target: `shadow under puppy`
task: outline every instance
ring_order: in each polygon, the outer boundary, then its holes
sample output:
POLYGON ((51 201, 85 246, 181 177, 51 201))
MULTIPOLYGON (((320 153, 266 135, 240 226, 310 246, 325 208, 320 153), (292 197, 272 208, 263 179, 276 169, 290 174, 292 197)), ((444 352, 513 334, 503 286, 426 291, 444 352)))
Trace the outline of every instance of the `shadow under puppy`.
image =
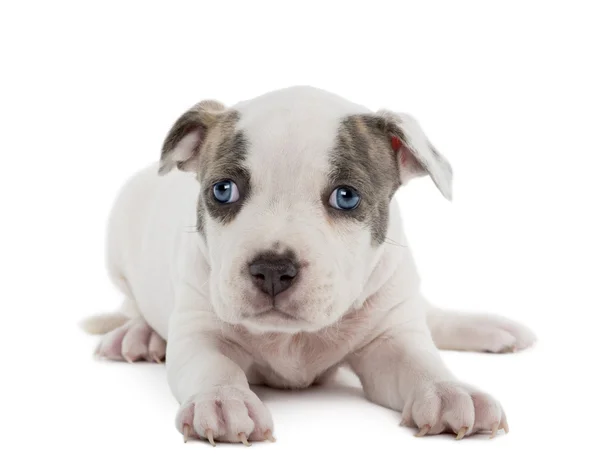
POLYGON ((368 399, 401 412, 404 424, 419 428, 418 435, 452 432, 459 438, 482 431, 495 435, 499 428, 509 430, 501 405, 491 396, 456 379, 440 358, 438 348, 496 352, 513 351, 530 346, 535 338, 527 328, 503 318, 445 311, 432 307, 420 294, 418 274, 403 229, 394 192, 415 177, 428 174, 445 198, 451 199, 452 171, 448 162, 433 146, 412 116, 385 111, 375 112, 314 87, 294 87, 267 94, 228 108, 215 101, 202 101, 178 118, 165 140, 160 163, 141 171, 126 184, 117 200, 109 224, 107 260, 110 276, 126 297, 120 311, 88 320, 84 326, 91 332, 105 333, 96 353, 104 358, 129 361, 166 359, 168 383, 181 406, 175 422, 183 436, 233 442, 273 439, 273 422, 269 411, 248 385, 261 384, 285 388, 304 388, 331 375, 340 365, 348 365, 359 376, 368 399))

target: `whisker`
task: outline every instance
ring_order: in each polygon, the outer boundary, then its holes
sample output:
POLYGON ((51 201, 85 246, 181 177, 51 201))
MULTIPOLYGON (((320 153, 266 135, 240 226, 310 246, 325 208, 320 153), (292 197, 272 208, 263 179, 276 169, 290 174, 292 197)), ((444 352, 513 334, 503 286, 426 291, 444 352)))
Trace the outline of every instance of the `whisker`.
POLYGON ((384 240, 385 243, 390 244, 395 246, 406 247, 407 247, 407 245, 399 243, 392 239, 388 237, 387 236, 384 240))
POLYGON ((193 224, 195 225, 187 225, 183 226, 184 230, 182 230, 186 233, 198 233, 198 229, 197 224, 193 224))

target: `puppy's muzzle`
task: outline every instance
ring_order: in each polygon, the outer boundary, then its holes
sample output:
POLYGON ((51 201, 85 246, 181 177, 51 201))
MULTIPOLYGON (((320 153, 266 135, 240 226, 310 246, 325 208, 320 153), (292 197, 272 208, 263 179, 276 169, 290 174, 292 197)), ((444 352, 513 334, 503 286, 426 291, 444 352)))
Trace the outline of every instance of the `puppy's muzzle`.
POLYGON ((258 289, 264 293, 273 297, 286 290, 292 286, 295 282, 298 274, 298 269, 294 262, 288 258, 281 256, 272 256, 258 259, 249 265, 249 270, 252 280, 258 289))

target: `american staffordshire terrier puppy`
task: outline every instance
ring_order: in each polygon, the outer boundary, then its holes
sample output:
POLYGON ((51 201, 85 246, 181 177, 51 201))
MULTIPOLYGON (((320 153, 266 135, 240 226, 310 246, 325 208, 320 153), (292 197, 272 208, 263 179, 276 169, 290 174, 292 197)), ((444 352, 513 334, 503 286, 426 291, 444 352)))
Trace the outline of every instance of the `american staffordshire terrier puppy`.
POLYGON ((420 293, 417 270, 404 233, 395 192, 415 177, 428 175, 445 198, 452 198, 452 168, 410 115, 385 111, 375 112, 319 89, 295 87, 270 93, 228 108, 212 99, 198 103, 177 120, 164 141, 160 163, 141 171, 126 184, 117 200, 109 223, 107 263, 111 278, 125 296, 120 311, 92 318, 84 324, 89 332, 106 333, 96 351, 100 357, 131 362, 139 360, 166 361, 169 386, 181 406, 176 418, 177 429, 187 438, 234 442, 273 440, 274 425, 269 411, 249 386, 253 383, 293 389, 304 388, 333 375, 340 366, 347 365, 359 376, 368 399, 401 412, 403 424, 417 428, 418 436, 452 432, 460 438, 479 432, 509 431, 502 406, 493 397, 457 379, 441 360, 438 349, 499 352, 522 350, 535 341, 530 330, 505 318, 446 311, 431 306, 420 293))

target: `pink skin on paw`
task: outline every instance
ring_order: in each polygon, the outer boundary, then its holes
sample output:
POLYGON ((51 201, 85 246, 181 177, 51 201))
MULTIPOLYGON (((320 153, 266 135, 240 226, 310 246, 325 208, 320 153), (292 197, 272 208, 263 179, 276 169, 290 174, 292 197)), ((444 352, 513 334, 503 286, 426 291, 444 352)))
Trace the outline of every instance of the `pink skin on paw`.
POLYGON ((130 323, 129 322, 115 329, 103 336, 96 350, 95 355, 101 358, 104 358, 112 360, 124 360, 121 351, 122 343, 123 339, 129 328, 130 323))
POLYGON ((404 425, 419 428, 417 436, 432 435, 443 433, 455 433, 460 440, 463 436, 474 434, 478 432, 490 432, 494 437, 497 429, 505 427, 506 418, 501 406, 495 399, 484 393, 458 382, 442 382, 426 385, 416 390, 412 397, 407 401, 402 413, 404 425))
POLYGON ((153 361, 159 363, 164 359, 166 352, 166 344, 165 340, 160 337, 156 332, 152 332, 150 336, 148 347, 148 352, 147 361, 153 361))
POLYGON ((273 422, 269 411, 253 392, 249 389, 231 386, 218 386, 206 392, 195 396, 182 405, 177 415, 176 422, 177 429, 184 435, 184 441, 188 438, 197 438, 228 442, 246 444, 244 440, 256 441, 273 440, 273 422))
POLYGON ((126 361, 131 362, 144 359, 148 354, 148 348, 151 335, 153 331, 144 321, 138 321, 133 324, 126 333, 122 341, 121 353, 126 361))
POLYGON ((133 362, 141 360, 146 360, 152 362, 160 362, 165 358, 166 345, 165 341, 157 334, 152 329, 146 322, 140 319, 135 319, 112 331, 103 337, 96 351, 97 357, 113 360, 133 362))

